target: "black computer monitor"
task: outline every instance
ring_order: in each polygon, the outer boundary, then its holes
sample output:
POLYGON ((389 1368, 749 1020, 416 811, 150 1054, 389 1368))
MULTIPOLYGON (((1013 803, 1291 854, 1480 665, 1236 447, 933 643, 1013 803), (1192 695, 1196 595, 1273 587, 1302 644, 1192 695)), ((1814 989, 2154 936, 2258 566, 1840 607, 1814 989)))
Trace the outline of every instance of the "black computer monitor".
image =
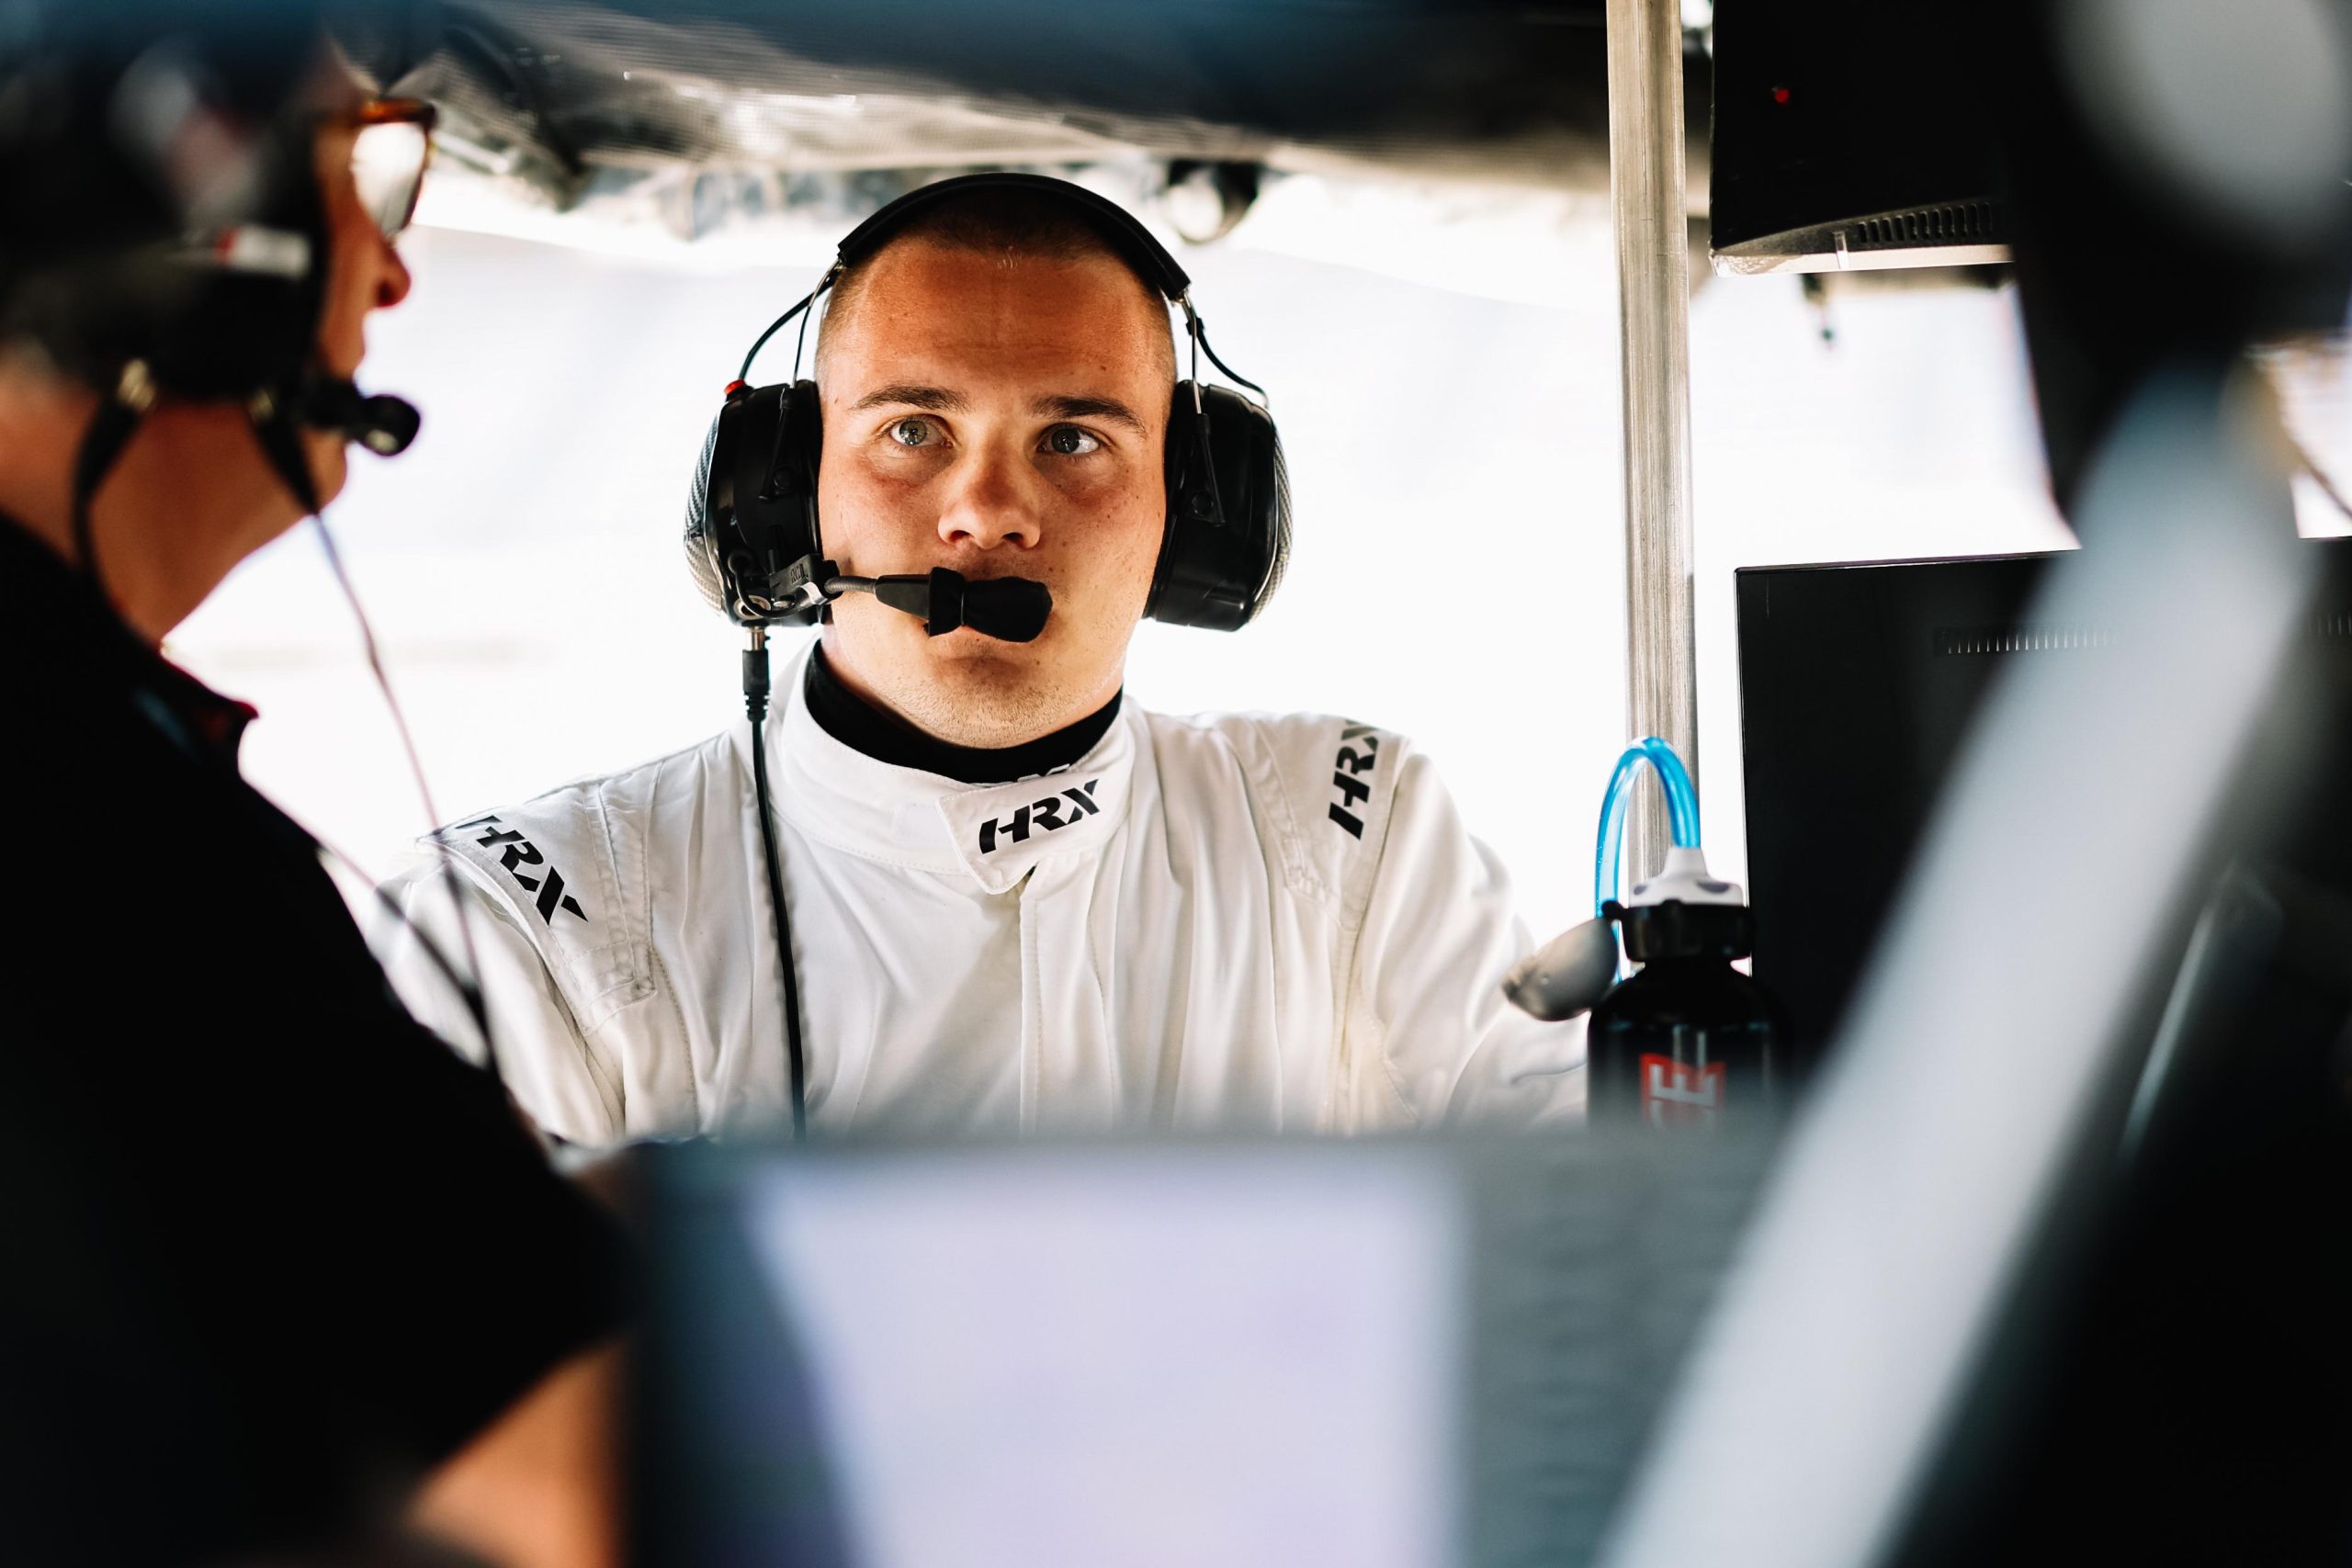
POLYGON ((1998 90, 1967 62, 1987 27, 1984 8, 1925 0, 1890 6, 1880 0, 1744 0, 1718 6, 1714 14, 1710 218, 1716 264, 1727 272, 1864 270, 1981 264, 2007 260, 2010 234, 1996 174, 1998 90))
MULTIPOLYGON (((1755 972, 1786 1007, 1799 1070, 1815 1066, 1833 1037, 1937 799, 1983 700, 2005 670, 2028 658, 2126 657, 2098 627, 2032 624, 2035 592, 2053 556, 2030 555, 1904 562, 1748 568, 1736 574, 1749 883, 1757 919, 1755 972)), ((2312 620, 2279 684, 2276 711, 2233 797, 2233 812, 2266 819, 2252 838, 2222 847, 2230 853, 2274 856, 2298 874, 2350 888, 2352 882, 2352 540, 2307 541, 2316 576, 2312 620)))

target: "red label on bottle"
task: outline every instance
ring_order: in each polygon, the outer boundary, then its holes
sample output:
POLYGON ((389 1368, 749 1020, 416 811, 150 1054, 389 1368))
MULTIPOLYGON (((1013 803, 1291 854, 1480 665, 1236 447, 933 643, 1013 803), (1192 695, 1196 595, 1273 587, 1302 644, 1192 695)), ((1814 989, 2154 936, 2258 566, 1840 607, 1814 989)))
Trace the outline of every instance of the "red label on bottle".
POLYGON ((1721 1063, 1695 1066, 1661 1055, 1644 1055, 1639 1058, 1640 1095, 1644 1122, 1654 1128, 1713 1127, 1724 1104, 1725 1070, 1721 1063))

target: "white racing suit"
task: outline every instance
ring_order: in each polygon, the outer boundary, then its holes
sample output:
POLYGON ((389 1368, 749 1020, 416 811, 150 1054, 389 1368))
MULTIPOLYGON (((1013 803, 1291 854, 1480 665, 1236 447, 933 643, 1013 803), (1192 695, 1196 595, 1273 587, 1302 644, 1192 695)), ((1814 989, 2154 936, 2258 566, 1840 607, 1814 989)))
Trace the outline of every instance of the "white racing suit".
MULTIPOLYGON (((1526 949, 1500 865, 1467 834, 1429 761, 1396 735, 1321 716, 1167 717, 1125 703, 1104 737, 1071 768, 1016 784, 978 787, 874 760, 831 738, 808 713, 795 660, 768 728, 770 775, 801 1005, 811 1129, 938 1134, 1188 1129, 1353 1132, 1475 1120, 1523 1123, 1580 1117, 1585 1095, 1579 1032, 1521 1016, 1500 995, 1502 974, 1526 949)), ((427 843, 456 863, 506 1079, 526 1110, 554 1134, 592 1146, 650 1134, 737 1134, 789 1125, 789 1077, 778 963, 745 723, 687 750, 446 828, 427 843)), ((395 982, 420 1017, 478 1055, 480 1043, 453 988, 409 939, 390 957, 395 982)), ((462 964, 450 890, 429 863, 387 885, 411 919, 462 964)))

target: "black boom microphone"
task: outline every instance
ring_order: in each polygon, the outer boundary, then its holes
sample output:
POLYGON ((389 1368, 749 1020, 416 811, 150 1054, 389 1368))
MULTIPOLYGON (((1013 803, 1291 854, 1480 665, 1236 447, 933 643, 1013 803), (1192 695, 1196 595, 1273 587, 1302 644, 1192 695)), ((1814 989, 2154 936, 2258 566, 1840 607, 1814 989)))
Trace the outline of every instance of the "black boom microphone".
POLYGON ((1043 582, 1016 577, 968 580, 950 569, 935 568, 927 574, 893 575, 871 579, 837 574, 824 581, 823 591, 828 600, 846 592, 869 592, 885 604, 923 620, 929 635, 936 637, 965 626, 1001 641, 1029 642, 1040 635, 1049 618, 1052 604, 1050 592, 1043 582))
POLYGON ((349 379, 314 375, 305 378, 297 398, 296 415, 303 424, 315 429, 338 433, 379 456, 390 457, 403 452, 413 442, 422 426, 420 411, 404 400, 389 394, 365 395, 349 379))

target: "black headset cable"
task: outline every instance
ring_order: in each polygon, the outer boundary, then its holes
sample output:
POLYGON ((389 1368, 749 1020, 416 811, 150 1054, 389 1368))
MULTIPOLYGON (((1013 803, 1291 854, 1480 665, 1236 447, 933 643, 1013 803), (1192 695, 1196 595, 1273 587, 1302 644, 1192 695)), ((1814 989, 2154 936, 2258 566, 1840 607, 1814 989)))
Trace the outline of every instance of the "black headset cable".
POLYGON ((776 332, 808 310, 833 282, 841 268, 836 265, 828 271, 820 280, 817 288, 788 309, 758 335, 747 352, 740 367, 738 378, 748 382, 752 365, 757 355, 776 332))
POLYGON ((1198 359, 1204 353, 1213 365, 1231 381, 1254 392, 1261 408, 1271 411, 1271 399, 1264 388, 1234 371, 1216 353, 1206 336, 1204 319, 1195 310, 1188 292, 1177 299, 1176 303, 1185 318, 1187 332, 1193 349, 1192 378, 1196 383, 1199 379, 1198 359))
POLYGON ((755 796, 781 973, 794 1137, 806 1138, 806 1065, 801 1026, 799 997, 788 913, 775 833, 763 728, 770 700, 770 668, 764 626, 750 627, 750 643, 742 655, 743 692, 750 724, 755 796))

